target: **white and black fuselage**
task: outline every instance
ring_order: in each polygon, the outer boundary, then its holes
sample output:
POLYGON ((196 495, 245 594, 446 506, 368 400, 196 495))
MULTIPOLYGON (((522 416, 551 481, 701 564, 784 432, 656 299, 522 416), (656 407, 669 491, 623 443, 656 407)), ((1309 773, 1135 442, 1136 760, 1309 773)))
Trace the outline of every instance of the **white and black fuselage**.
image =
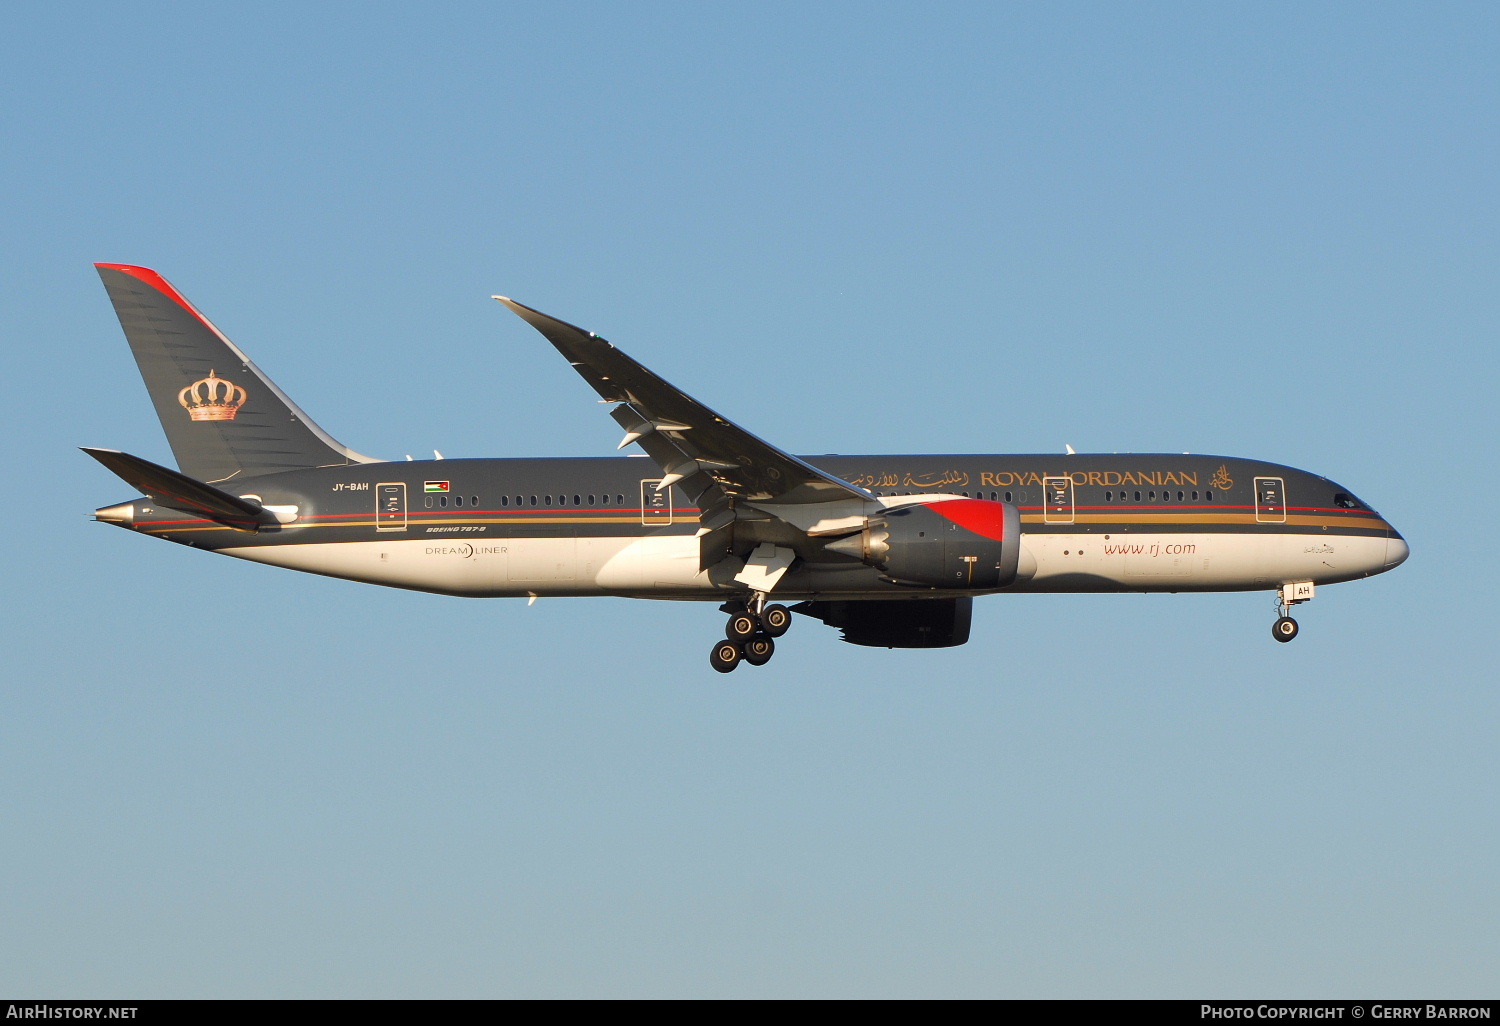
MULTIPOLYGON (((1404 559, 1407 549, 1398 532, 1347 490, 1325 478, 1283 466, 1235 458, 1181 455, 803 456, 806 461, 869 490, 896 508, 954 497, 1013 504, 1021 523, 1015 579, 990 588, 902 583, 856 557, 809 541, 775 591, 777 597, 804 599, 1040 592, 1196 591, 1269 590, 1291 582, 1336 583, 1378 574, 1404 559)), ((657 491, 662 474, 647 458, 460 459, 362 464, 276 474, 239 482, 243 493, 292 515, 275 529, 248 533, 143 500, 135 502, 127 526, 142 533, 258 562, 371 583, 462 596, 597 595, 722 601, 736 589, 699 566, 700 510, 674 486, 657 491)))

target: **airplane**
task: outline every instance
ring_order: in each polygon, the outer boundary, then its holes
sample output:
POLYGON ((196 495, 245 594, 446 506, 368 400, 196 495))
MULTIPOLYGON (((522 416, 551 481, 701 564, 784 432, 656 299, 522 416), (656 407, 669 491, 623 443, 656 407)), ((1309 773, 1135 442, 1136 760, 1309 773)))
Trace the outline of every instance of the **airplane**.
POLYGON ((324 432, 163 276, 142 266, 96 263, 176 459, 176 471, 115 449, 82 449, 138 491, 139 497, 95 510, 96 521, 228 556, 349 580, 448 595, 484 597, 609 596, 717 602, 728 622, 709 659, 718 672, 768 663, 796 612, 839 629, 846 643, 887 648, 942 648, 968 642, 974 597, 993 594, 1271 591, 1277 605, 1272 637, 1286 643, 1300 632, 1289 612, 1323 585, 1383 574, 1408 558, 1409 546, 1393 526, 1343 485, 1302 470, 1248 458, 1179 454, 1039 454, 794 456, 757 437, 656 376, 603 338, 500 295, 493 297, 545 336, 594 391, 624 434, 617 448, 638 447, 646 457, 499 458, 384 461, 358 454, 324 432))

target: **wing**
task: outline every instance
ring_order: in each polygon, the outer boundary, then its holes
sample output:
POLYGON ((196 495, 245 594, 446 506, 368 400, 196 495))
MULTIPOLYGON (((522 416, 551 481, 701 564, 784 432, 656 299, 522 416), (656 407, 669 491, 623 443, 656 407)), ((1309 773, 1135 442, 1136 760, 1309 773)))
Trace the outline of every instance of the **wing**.
POLYGON ((615 404, 610 415, 627 431, 619 447, 636 442, 664 471, 659 490, 676 483, 699 505, 704 566, 745 543, 784 540, 746 526, 773 516, 790 524, 800 533, 828 533, 818 526, 841 521, 879 504, 872 493, 820 470, 758 438, 671 385, 602 338, 502 296, 494 296, 549 340, 605 402, 615 404), (739 546, 726 536, 737 523, 739 546))

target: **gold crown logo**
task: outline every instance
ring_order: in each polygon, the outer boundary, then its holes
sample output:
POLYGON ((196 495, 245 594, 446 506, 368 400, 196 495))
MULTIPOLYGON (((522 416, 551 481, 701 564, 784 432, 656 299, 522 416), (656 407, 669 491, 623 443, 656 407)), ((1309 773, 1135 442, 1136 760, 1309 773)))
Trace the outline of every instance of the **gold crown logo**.
POLYGON ((212 369, 209 376, 194 382, 178 392, 178 401, 188 412, 193 421, 227 421, 234 420, 239 409, 246 402, 247 394, 245 389, 217 376, 212 369))

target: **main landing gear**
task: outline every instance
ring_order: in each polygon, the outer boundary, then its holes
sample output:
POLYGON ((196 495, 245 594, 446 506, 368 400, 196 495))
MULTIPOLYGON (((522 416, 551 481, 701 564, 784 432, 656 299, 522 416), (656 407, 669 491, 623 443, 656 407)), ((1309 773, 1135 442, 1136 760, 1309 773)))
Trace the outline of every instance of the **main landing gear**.
POLYGON ((1278 616, 1272 627, 1272 634, 1276 641, 1286 643, 1297 637, 1300 629, 1297 621, 1288 614, 1292 606, 1311 600, 1314 596, 1314 584, 1309 581, 1282 585, 1278 591, 1276 604, 1278 616))
POLYGON ((732 672, 742 661, 754 666, 760 666, 770 661, 775 651, 774 638, 784 635, 791 625, 791 612, 784 606, 777 604, 766 605, 762 594, 754 604, 738 603, 724 607, 730 614, 725 630, 726 639, 717 643, 710 654, 710 663, 715 670, 722 673, 732 672), (758 611, 753 607, 758 604, 758 611))

